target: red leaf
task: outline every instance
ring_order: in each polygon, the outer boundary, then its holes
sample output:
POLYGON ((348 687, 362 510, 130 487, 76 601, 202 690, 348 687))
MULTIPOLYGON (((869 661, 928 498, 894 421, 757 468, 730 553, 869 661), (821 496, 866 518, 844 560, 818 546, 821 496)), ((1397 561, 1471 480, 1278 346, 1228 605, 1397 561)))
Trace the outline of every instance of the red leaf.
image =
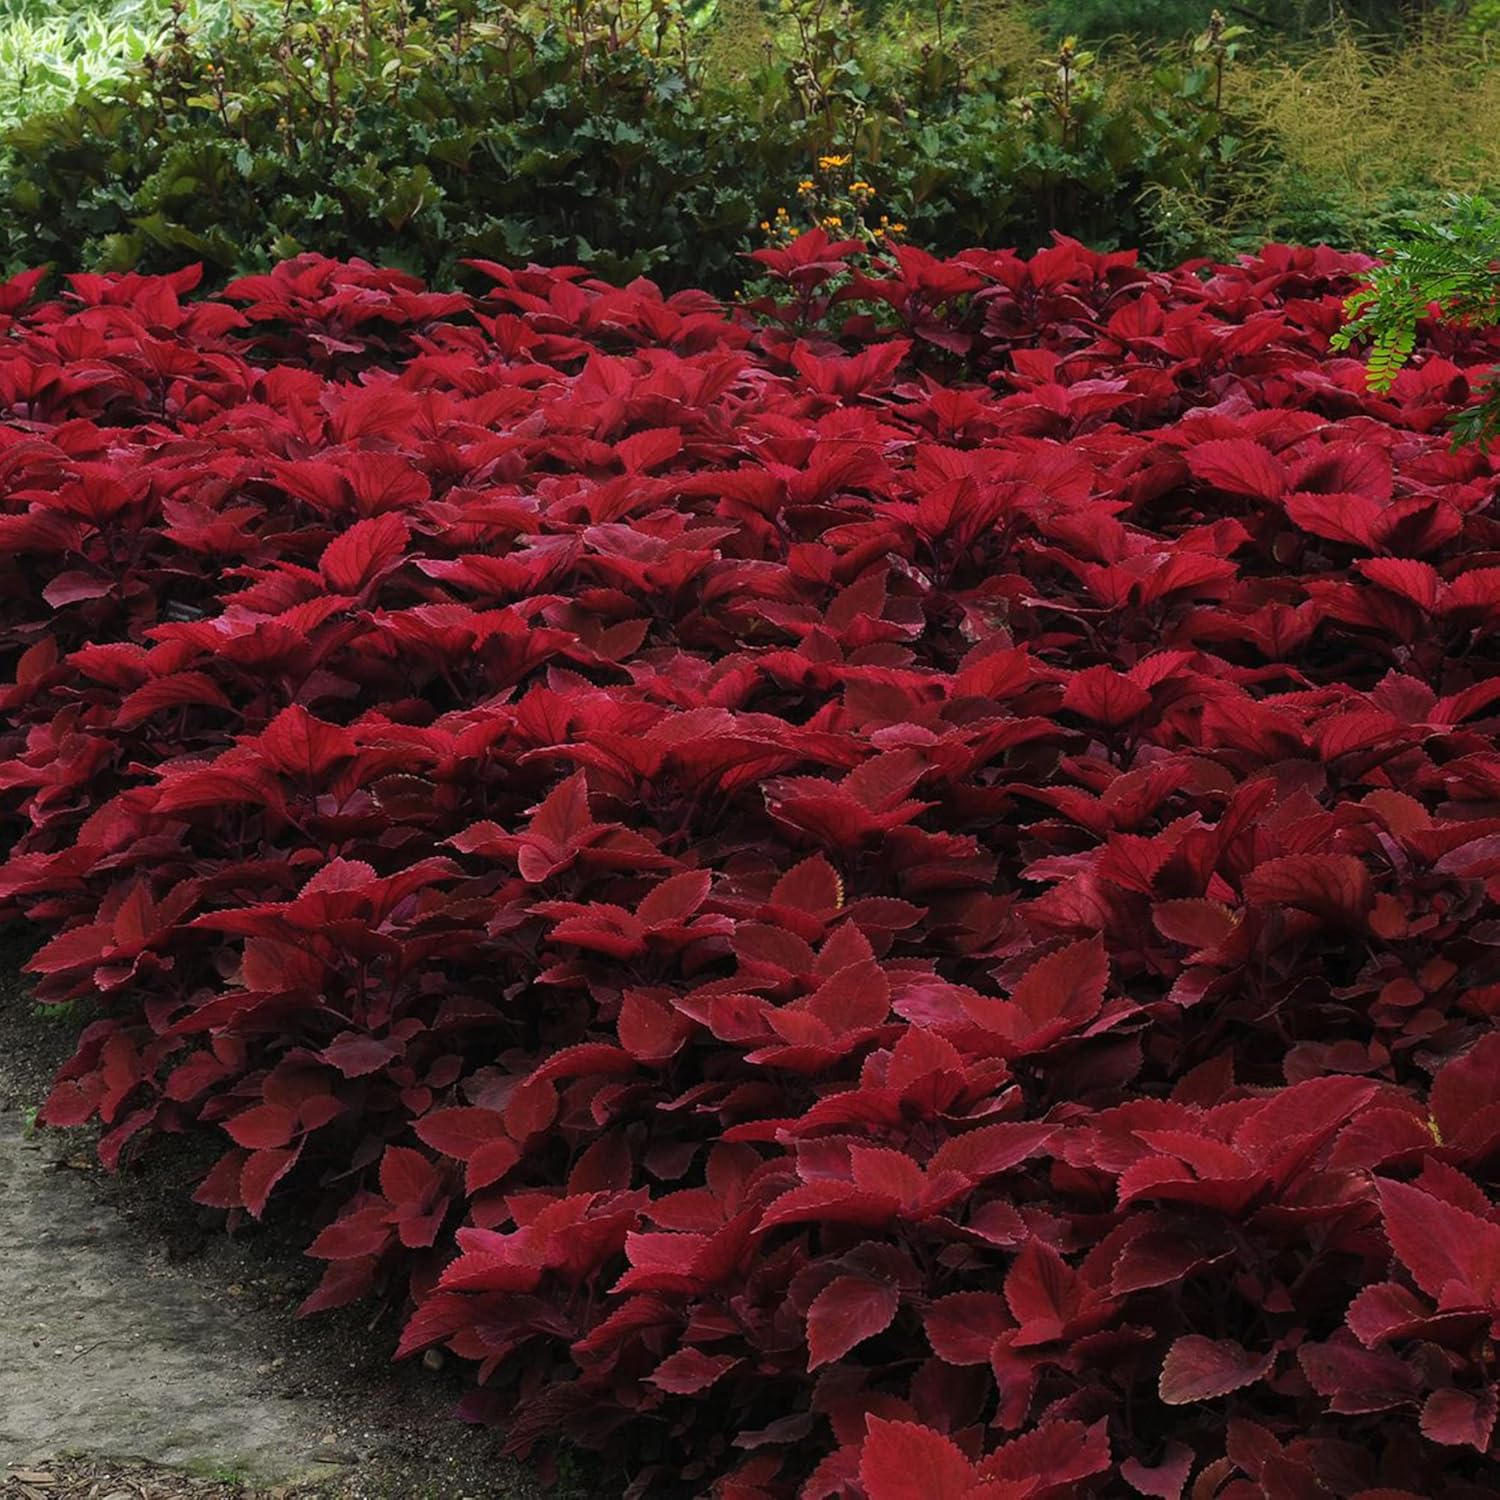
POLYGON ((1256 904, 1282 904, 1310 912, 1330 922, 1359 925, 1374 903, 1374 891, 1369 873, 1361 861, 1350 856, 1307 854, 1274 859, 1257 866, 1244 880, 1245 899, 1256 904))
POLYGON ((262 1104, 242 1112, 226 1121, 224 1128, 237 1144, 253 1149, 266 1149, 286 1146, 298 1129, 298 1110, 289 1107, 273 1104, 262 1104))
POLYGON ((1223 492, 1268 501, 1278 500, 1286 488, 1285 474, 1280 462, 1261 445, 1248 439, 1228 439, 1205 442, 1189 449, 1186 455, 1189 468, 1195 478, 1223 492))
POLYGON ((1275 1363, 1275 1353, 1257 1355, 1231 1340, 1216 1341, 1197 1335, 1187 1335, 1178 1339, 1168 1352, 1161 1371, 1159 1389, 1161 1400, 1170 1405, 1180 1405, 1217 1398, 1255 1383, 1269 1374, 1275 1363))
POLYGON ((632 1058, 642 1063, 660 1063, 670 1058, 681 1049, 693 1028, 692 1023, 679 1015, 668 1005, 644 990, 628 989, 623 994, 617 1031, 621 1045, 632 1058))
POLYGON ((432 1112, 414 1122, 413 1129, 423 1142, 443 1154, 466 1162, 485 1144, 499 1140, 509 1140, 503 1116, 495 1110, 469 1107, 453 1107, 432 1112))
POLYGON ((686 921, 700 908, 709 894, 713 877, 707 872, 689 871, 661 881, 641 900, 636 910, 636 918, 649 927, 657 927, 686 921))
POLYGON ((55 609, 61 609, 70 604, 107 597, 117 588, 117 580, 80 571, 68 571, 54 575, 43 588, 42 595, 45 601, 55 609))
POLYGON ((998 1293, 974 1291, 952 1293, 931 1303, 924 1315, 923 1321, 928 1340, 935 1354, 947 1363, 958 1366, 988 1364, 995 1339, 1016 1326, 1005 1301, 998 1293))
POLYGON ((1366 1347, 1374 1347, 1389 1337, 1401 1335, 1407 1329, 1423 1322, 1429 1309, 1407 1287, 1391 1282, 1365 1286, 1350 1304, 1346 1318, 1347 1326, 1366 1347))
POLYGON ((171 674, 153 679, 126 695, 116 712, 115 723, 120 728, 131 728, 163 709, 173 709, 188 706, 209 706, 224 709, 231 708, 230 702, 216 682, 205 673, 188 671, 171 674))
POLYGON ((38 1116, 40 1122, 47 1125, 66 1128, 85 1124, 94 1116, 104 1096, 105 1084, 102 1076, 96 1075, 82 1080, 60 1079, 54 1085, 38 1116))
POLYGON ((319 567, 330 588, 341 594, 359 595, 373 582, 390 570, 403 553, 410 539, 410 533, 404 520, 394 512, 387 513, 356 522, 326 547, 319 561, 319 567))
POLYGON ((505 1126, 512 1138, 521 1144, 550 1126, 556 1117, 557 1095, 551 1083, 552 1076, 585 1076, 596 1071, 605 1072, 612 1071, 607 1064, 615 1058, 615 1049, 600 1047, 598 1056, 579 1057, 578 1053, 592 1050, 586 1047, 573 1050, 576 1070, 561 1070, 556 1066, 566 1053, 557 1053, 548 1064, 534 1073, 511 1092, 504 1111, 505 1126))
POLYGON ((373 1288, 377 1263, 374 1257, 362 1259, 335 1261, 328 1266, 318 1287, 298 1308, 298 1317, 347 1305, 365 1295, 373 1288))
POLYGON ((1464 1054, 1446 1063, 1433 1081, 1429 1099, 1430 1111, 1445 1143, 1461 1142, 1476 1135, 1482 1140, 1486 1129, 1500 1129, 1500 1124, 1491 1124, 1494 1109, 1500 1102, 1500 1034, 1492 1033, 1483 1036, 1464 1054))
POLYGON ((1295 494, 1287 496, 1283 502, 1288 519, 1304 531, 1329 540, 1375 551, 1385 511, 1379 502, 1364 495, 1348 492, 1336 494, 1295 494))
POLYGON ((731 1370, 743 1362, 737 1356, 724 1354, 712 1355, 698 1349, 686 1348, 666 1357, 646 1379, 668 1393, 681 1396, 697 1395, 708 1389, 731 1370))
POLYGON ((193 1201, 207 1206, 224 1209, 245 1207, 241 1191, 241 1176, 249 1154, 241 1148, 231 1148, 215 1164, 200 1182, 193 1195, 193 1201))
POLYGON ((252 1153, 245 1162, 240 1175, 239 1193, 244 1205, 256 1219, 261 1217, 272 1189, 291 1169, 300 1155, 302 1147, 299 1142, 295 1147, 259 1150, 252 1153))
POLYGON ((1101 664, 1078 673, 1070 679, 1063 698, 1062 706, 1093 722, 1109 728, 1116 728, 1136 718, 1151 706, 1151 696, 1127 676, 1101 664))
POLYGON ((333 766, 350 758, 355 748, 353 738, 346 729, 317 719, 295 703, 281 712, 260 735, 257 742, 260 752, 271 766, 286 776, 307 784, 318 783, 333 766))
POLYGON ((376 1072, 400 1054, 400 1049, 391 1041, 344 1031, 320 1053, 321 1057, 348 1078, 363 1076, 376 1072))
POLYGON ((1064 1262, 1056 1249, 1033 1237, 1023 1248, 1005 1277, 1004 1290, 1005 1298, 1028 1344, 1048 1342, 1058 1338, 1079 1309, 1083 1298, 1082 1284, 1077 1273, 1064 1262))
POLYGON ((1469 1303, 1493 1306, 1500 1291, 1500 1226, 1448 1203, 1411 1185, 1383 1180, 1378 1185, 1385 1231, 1393 1251, 1427 1295, 1448 1302, 1456 1293, 1469 1303))
POLYGON ((1006 1121, 994 1123, 952 1138, 939 1147, 928 1163, 929 1176, 946 1171, 957 1171, 976 1183, 998 1175, 1041 1153, 1059 1131, 1055 1126, 1006 1121))
POLYGON ((465 1178, 465 1191, 473 1195, 501 1180, 521 1159, 521 1149, 508 1136, 487 1141, 477 1146, 468 1157, 465 1178))
POLYGON ((1185 1234, 1168 1230, 1149 1230, 1132 1238, 1121 1252, 1113 1268, 1110 1287, 1113 1294, 1120 1295, 1149 1288, 1176 1284, 1203 1265, 1223 1258, 1228 1249, 1208 1249, 1185 1234))
POLYGON ((964 1500, 975 1482, 974 1467, 950 1439, 932 1429, 905 1421, 887 1421, 872 1415, 867 1420, 867 1431, 860 1457, 859 1477, 869 1500, 964 1500))
POLYGON ((815 1297, 808 1310, 807 1329, 810 1371, 841 1358, 860 1343, 884 1331, 894 1320, 900 1301, 898 1291, 888 1284, 872 1282, 856 1276, 844 1276, 834 1280, 815 1297))
POLYGON ((674 427, 641 430, 615 444, 615 453, 627 471, 634 473, 644 473, 665 463, 682 451, 683 439, 681 430, 674 427))
POLYGON ((1170 941, 1198 950, 1216 947, 1228 937, 1235 924, 1235 916, 1231 909, 1219 902, 1197 899, 1180 899, 1156 903, 1152 909, 1152 920, 1158 931, 1170 941))
POLYGON ((770 900, 773 904, 820 916, 827 916, 844 904, 843 882, 823 854, 817 854, 795 866, 779 879, 772 891, 770 900))
POLYGON ((1494 1388, 1488 1387, 1481 1392, 1475 1393, 1449 1388, 1432 1391, 1423 1406, 1420 1419, 1420 1431, 1432 1441, 1446 1445, 1471 1447, 1481 1453, 1488 1452, 1496 1423, 1497 1400, 1494 1388))
POLYGON ((425 1206, 438 1187, 440 1179, 432 1163, 420 1152, 407 1147, 388 1146, 383 1154, 379 1174, 381 1192, 391 1204, 425 1206))
POLYGON ((1194 1457, 1192 1450, 1178 1442, 1167 1442, 1161 1461, 1151 1467, 1132 1457, 1120 1463, 1120 1474, 1137 1493, 1161 1500, 1179 1500, 1190 1476, 1194 1457))
POLYGON ((353 1260, 379 1255, 393 1242, 394 1235, 389 1212, 384 1204, 377 1203, 342 1215, 320 1232, 307 1251, 314 1257, 335 1260, 353 1260))
MULTIPOLYGON (((1028 1432, 999 1446, 978 1465, 980 1474, 1005 1485, 995 1497, 1025 1496, 1056 1486, 1071 1485, 1107 1471, 1112 1465, 1106 1420, 1101 1418, 1088 1426, 1073 1420, 1044 1420, 1028 1432)), ((976 1492, 973 1500, 982 1500, 976 1492)))
POLYGON ((1102 939, 1097 937, 1073 944, 1040 960, 1030 968, 1013 990, 1011 1000, 1033 1025, 1039 1027, 1050 1021, 1065 1019, 1078 1025, 1092 1018, 1101 1007, 1109 973, 1108 961, 1102 939))
POLYGON ((1382 587, 1407 599, 1429 614, 1436 610, 1442 590, 1441 578, 1430 564, 1416 560, 1381 557, 1356 560, 1354 566, 1359 573, 1382 587))

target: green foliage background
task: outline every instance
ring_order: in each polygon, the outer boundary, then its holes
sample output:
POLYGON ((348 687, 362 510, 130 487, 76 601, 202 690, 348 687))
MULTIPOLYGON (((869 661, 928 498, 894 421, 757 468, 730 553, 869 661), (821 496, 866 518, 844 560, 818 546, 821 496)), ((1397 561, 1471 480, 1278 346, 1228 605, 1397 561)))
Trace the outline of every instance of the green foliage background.
POLYGON ((1276 237, 1374 247, 1401 213, 1423 208, 1448 190, 1486 190, 1500 167, 1500 90, 1482 17, 1388 4, 1256 0, 1217 20, 1194 0, 636 0, 179 0, 129 0, 109 7, 10 0, 0 34, 0 250, 5 264, 163 269, 201 258, 218 274, 258 268, 303 249, 368 257, 446 279, 464 257, 585 263, 605 274, 732 290, 761 223, 804 208, 796 187, 831 156, 874 186, 870 212, 905 221, 910 239, 941 252, 972 244, 1037 246, 1055 230, 1164 259, 1231 252, 1276 237), (53 27, 58 67, 44 88, 32 53, 5 47, 35 26, 53 27), (32 58, 20 89, 8 57, 32 58), (1273 24, 1242 26, 1244 10, 1273 24))

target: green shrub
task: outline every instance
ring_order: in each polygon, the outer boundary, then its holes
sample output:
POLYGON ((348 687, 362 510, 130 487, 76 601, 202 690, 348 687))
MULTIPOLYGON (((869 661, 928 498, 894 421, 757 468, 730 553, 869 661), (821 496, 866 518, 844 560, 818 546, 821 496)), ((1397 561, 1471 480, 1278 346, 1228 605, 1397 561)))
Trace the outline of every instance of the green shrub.
POLYGON ((422 13, 402 0, 327 0, 313 12, 291 0, 284 11, 239 14, 222 38, 177 29, 110 98, 85 97, 67 108, 36 114, 8 132, 0 164, 0 254, 11 267, 42 262, 164 269, 198 258, 228 274, 304 249, 369 257, 444 277, 462 257, 586 263, 615 278, 648 272, 675 283, 731 288, 757 225, 785 205, 821 155, 848 155, 876 190, 875 209, 904 218, 914 239, 941 249, 982 242, 1034 247, 1056 228, 1094 243, 1183 249, 1159 223, 1151 192, 1192 194, 1211 207, 1227 202, 1234 176, 1257 149, 1229 102, 1215 100, 1229 59, 1223 47, 1170 50, 1115 71, 1070 42, 1018 59, 1025 27, 938 8, 908 25, 891 16, 865 27, 848 4, 781 0, 781 12, 728 11, 708 25, 670 0, 595 7, 590 0, 516 13, 490 0, 466 0, 422 13))
POLYGON ((1235 108, 1256 120, 1274 141, 1278 159, 1317 196, 1343 195, 1370 211, 1394 194, 1424 190, 1473 192, 1500 178, 1500 77, 1486 41, 1450 24, 1431 22, 1396 46, 1346 28, 1328 35, 1315 47, 1283 50, 1232 76, 1228 84, 1235 108))

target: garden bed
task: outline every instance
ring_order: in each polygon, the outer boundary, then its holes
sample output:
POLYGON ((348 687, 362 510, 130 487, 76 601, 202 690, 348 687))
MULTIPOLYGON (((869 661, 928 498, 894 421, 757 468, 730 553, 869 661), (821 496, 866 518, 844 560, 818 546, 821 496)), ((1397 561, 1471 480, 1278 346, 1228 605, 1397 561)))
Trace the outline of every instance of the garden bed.
POLYGON ((1496 1087, 1495 845, 1500 824, 1500 546, 1494 462, 1445 436, 1494 342, 1436 330, 1387 394, 1328 346, 1364 259, 1275 246, 1239 265, 1156 271, 1064 241, 1032 258, 977 251, 944 263, 903 247, 873 269, 819 233, 760 257, 779 289, 748 314, 562 271, 478 266, 494 289, 477 301, 364 266, 302 260, 195 301, 192 279, 74 277, 65 298, 37 304, 30 278, 1 289, 0 645, 10 652, 0 782, 16 843, 0 874, 0 902, 53 934, 32 961, 39 1001, 96 1008, 42 1113, 56 1127, 101 1120, 104 1163, 128 1162, 157 1134, 213 1144, 194 1201, 228 1223, 295 1226, 326 1270, 302 1310, 358 1309, 403 1357, 438 1348, 478 1368, 462 1413, 544 1459, 558 1443, 603 1449, 643 1496, 892 1500, 1095 1494, 1472 1498, 1493 1491, 1496 1087))

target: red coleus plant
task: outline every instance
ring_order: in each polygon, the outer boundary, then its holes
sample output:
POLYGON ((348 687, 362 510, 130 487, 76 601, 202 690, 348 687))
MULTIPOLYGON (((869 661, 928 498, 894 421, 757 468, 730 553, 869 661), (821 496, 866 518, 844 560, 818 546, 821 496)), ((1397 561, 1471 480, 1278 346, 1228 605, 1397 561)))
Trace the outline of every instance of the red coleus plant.
POLYGON ((304 258, 195 302, 194 278, 80 277, 49 303, 27 277, 6 286, 0 369, 0 808, 11 838, 0 904, 48 930, 32 964, 40 999, 98 1004, 42 1115, 59 1127, 100 1119, 111 1164, 152 1131, 202 1131, 224 1147, 196 1196, 232 1220, 302 1214, 323 1273, 307 1311, 374 1295, 403 1313, 402 1355, 440 1344, 477 1366, 467 1416, 501 1422, 517 1451, 566 1439, 610 1452, 631 1494, 754 1500, 985 1500, 1068 1495, 1469 1500, 1500 1487, 1494 1340, 1500 1316, 1500 480, 1490 457, 1448 448, 1444 423, 1496 355, 1492 334, 1441 332, 1383 396, 1327 344, 1361 259, 1276 246, 1239 264, 1155 271, 1063 241, 1033 258, 977 251, 943 263, 908 247, 849 281, 846 247, 811 238, 764 262, 798 306, 764 327, 695 296, 486 264, 488 296, 431 293, 401 274, 304 258), (856 302, 841 342, 798 336, 856 302))

